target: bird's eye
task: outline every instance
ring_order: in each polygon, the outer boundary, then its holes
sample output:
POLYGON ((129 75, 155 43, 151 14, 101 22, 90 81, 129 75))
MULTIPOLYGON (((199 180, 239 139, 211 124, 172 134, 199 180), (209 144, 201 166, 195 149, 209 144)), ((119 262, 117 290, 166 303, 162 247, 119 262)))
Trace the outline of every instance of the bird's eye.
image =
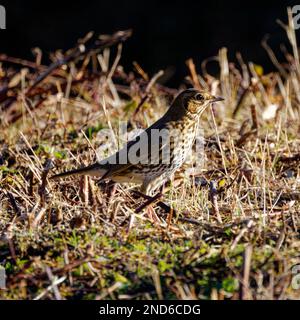
POLYGON ((195 99, 198 101, 203 101, 204 99, 203 95, 202 95, 198 93, 197 95, 196 93, 195 99))

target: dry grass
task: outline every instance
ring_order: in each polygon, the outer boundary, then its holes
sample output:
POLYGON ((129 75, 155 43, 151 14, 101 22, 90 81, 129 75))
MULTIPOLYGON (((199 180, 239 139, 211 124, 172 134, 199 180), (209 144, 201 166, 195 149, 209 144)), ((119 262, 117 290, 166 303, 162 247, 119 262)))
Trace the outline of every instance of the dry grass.
MULTIPOLYGON (((300 297, 300 291, 291 288, 292 266, 300 263, 299 251, 300 149, 300 72, 298 52, 290 15, 286 28, 291 44, 290 53, 286 52, 286 62, 278 64, 265 44, 279 71, 265 75, 259 65, 245 64, 239 54, 236 65, 228 61, 225 47, 219 51, 220 77, 208 75, 203 62, 201 75, 197 75, 192 61, 187 62, 192 76, 186 80, 196 87, 206 88, 226 99, 224 103, 203 115, 202 122, 205 137, 203 166, 191 172, 192 163, 186 164, 167 188, 162 201, 175 209, 167 212, 155 204, 154 208, 161 219, 161 224, 154 224, 148 220, 145 210, 137 213, 135 209, 145 202, 134 194, 132 185, 97 185, 96 180, 84 178, 68 179, 58 182, 48 181, 49 172, 58 172, 94 161, 97 148, 106 146, 112 153, 118 140, 118 120, 128 121, 129 128, 146 127, 164 113, 170 100, 177 91, 156 84, 160 74, 151 79, 137 64, 134 73, 126 74, 119 64, 121 45, 115 50, 91 50, 54 69, 44 80, 34 85, 37 75, 48 69, 39 64, 40 57, 29 67, 24 60, 17 63, 27 67, 15 69, 3 62, 1 74, 4 89, 7 84, 6 96, 2 94, 0 169, 0 264, 7 269, 7 289, 0 291, 2 299, 187 299, 296 299, 300 297), (104 127, 114 132, 110 142, 104 141, 101 132, 104 127)), ((61 58, 61 53, 55 53, 53 59, 61 58)))

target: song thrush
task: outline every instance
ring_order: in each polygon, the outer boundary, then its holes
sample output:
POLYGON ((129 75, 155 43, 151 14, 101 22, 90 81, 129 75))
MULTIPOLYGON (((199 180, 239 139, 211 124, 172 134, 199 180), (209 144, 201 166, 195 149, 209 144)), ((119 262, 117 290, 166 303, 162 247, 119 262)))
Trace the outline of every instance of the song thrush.
POLYGON ((192 147, 195 138, 200 115, 210 103, 223 100, 222 98, 213 96, 208 92, 191 89, 187 89, 179 94, 175 99, 163 117, 162 117, 134 139, 130 141, 121 149, 110 157, 86 167, 62 173, 52 176, 53 179, 75 175, 88 175, 101 177, 100 181, 108 178, 116 182, 136 183, 141 184, 141 193, 150 194, 170 178, 170 177, 184 162, 192 147))

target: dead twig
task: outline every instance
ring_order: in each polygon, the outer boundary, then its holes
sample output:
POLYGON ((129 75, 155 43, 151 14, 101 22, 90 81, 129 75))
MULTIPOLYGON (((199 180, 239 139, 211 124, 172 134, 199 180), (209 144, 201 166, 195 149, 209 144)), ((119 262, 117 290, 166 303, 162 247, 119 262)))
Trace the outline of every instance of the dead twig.
POLYGON ((187 65, 191 75, 192 81, 193 84, 196 89, 201 90, 202 88, 200 84, 200 82, 197 74, 196 69, 194 62, 192 58, 191 58, 186 61, 186 65, 187 65))
POLYGON ((215 181, 211 181, 210 184, 210 200, 212 204, 212 209, 213 213, 217 219, 217 220, 221 225, 222 223, 222 219, 219 210, 217 199, 218 192, 217 190, 216 183, 215 181))
POLYGON ((47 159, 45 163, 43 173, 42 171, 41 181, 42 179, 41 185, 39 189, 39 193, 41 200, 41 204, 42 208, 45 204, 46 192, 47 181, 47 177, 49 173, 49 172, 53 167, 54 169, 54 165, 51 159, 47 159))
POLYGON ((243 300, 251 300, 252 296, 250 290, 250 285, 249 280, 250 276, 251 264, 252 253, 253 249, 251 244, 248 244, 245 249, 243 257, 243 270, 242 281, 240 289, 240 299, 243 300))
POLYGON ((252 91, 252 86, 248 86, 248 87, 244 89, 237 102, 235 106, 234 110, 232 114, 232 118, 234 118, 235 119, 240 109, 243 104, 244 100, 245 100, 249 93, 250 92, 252 91))
POLYGON ((135 118, 142 106, 149 100, 151 96, 150 93, 151 89, 157 80, 158 79, 164 74, 163 70, 161 70, 153 76, 147 85, 146 90, 145 88, 145 93, 135 110, 133 116, 133 118, 135 118))
POLYGON ((89 202, 89 187, 88 176, 81 176, 80 179, 80 195, 81 199, 85 206, 87 206, 89 202))
POLYGON ((123 31, 119 31, 110 36, 106 36, 96 41, 90 46, 85 46, 82 42, 74 49, 73 49, 71 53, 67 55, 55 62, 51 64, 47 70, 37 77, 31 86, 27 89, 26 94, 30 93, 32 90, 55 70, 64 65, 68 64, 69 62, 77 59, 84 55, 89 54, 91 51, 96 52, 112 46, 118 43, 126 41, 131 35, 131 30, 127 30, 123 31))
POLYGON ((21 210, 18 205, 14 196, 11 192, 7 191, 6 194, 7 198, 8 197, 10 204, 11 202, 12 207, 14 210, 17 216, 21 216, 21 210))
POLYGON ((0 54, 0 61, 3 62, 10 63, 23 66, 23 67, 27 67, 32 69, 36 69, 43 70, 47 69, 47 66, 42 65, 38 65, 37 63, 23 59, 12 57, 9 56, 5 54, 0 54))
MULTIPOLYGON (((131 36, 131 30, 127 30, 123 31, 119 31, 109 36, 107 35, 96 41, 92 44, 88 46, 84 45, 83 41, 80 41, 78 45, 74 49, 68 50, 71 52, 54 62, 47 68, 42 70, 43 72, 39 75, 36 78, 30 86, 26 89, 25 93, 25 97, 29 97, 34 89, 45 79, 50 75, 57 71, 60 67, 78 59, 85 55, 88 55, 92 53, 96 53, 104 49, 125 41, 131 36)), ((8 97, 7 94, 8 87, 5 91, 1 93, 2 110, 6 110, 17 100, 18 96, 17 94, 13 96, 8 97)))
MULTIPOLYGON (((192 224, 203 227, 203 228, 209 230, 207 231, 224 233, 226 232, 221 230, 232 226, 235 224, 230 224, 228 227, 228 225, 223 228, 217 227, 212 225, 192 218, 182 217, 178 217, 177 220, 183 222, 192 224)), ((169 216, 172 212, 172 216, 176 216, 178 215, 175 209, 171 208, 170 206, 165 203, 161 201, 158 201, 157 204, 160 208, 164 210, 169 216)), ((133 190, 132 192, 137 195, 143 197, 143 198, 148 200, 149 202, 153 200, 153 199, 154 198, 144 194, 139 192, 140 191, 133 190)), ((241 222, 245 224, 245 221, 241 222)))
POLYGON ((255 129, 253 130, 251 130, 245 133, 238 139, 236 143, 236 147, 240 148, 241 146, 245 144, 249 137, 253 136, 253 135, 257 134, 257 130, 255 129))
POLYGON ((257 117, 256 109, 254 104, 251 104, 251 109, 252 125, 252 130, 257 130, 258 126, 257 117))

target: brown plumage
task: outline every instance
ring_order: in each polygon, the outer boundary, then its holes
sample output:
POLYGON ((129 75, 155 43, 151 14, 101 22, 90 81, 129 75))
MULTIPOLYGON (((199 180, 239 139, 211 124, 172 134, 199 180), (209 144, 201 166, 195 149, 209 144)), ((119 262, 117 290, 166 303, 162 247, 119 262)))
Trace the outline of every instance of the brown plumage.
POLYGON ((149 194, 164 183, 183 163, 191 150, 195 137, 198 123, 200 115, 210 103, 222 100, 222 98, 214 97, 210 93, 193 89, 189 89, 182 92, 177 96, 164 116, 153 124, 133 140, 128 142, 121 150, 109 157, 101 161, 86 167, 58 174, 52 177, 54 179, 75 175, 84 175, 97 176, 103 179, 108 178, 116 182, 131 182, 141 184, 141 191, 147 194, 149 194))

